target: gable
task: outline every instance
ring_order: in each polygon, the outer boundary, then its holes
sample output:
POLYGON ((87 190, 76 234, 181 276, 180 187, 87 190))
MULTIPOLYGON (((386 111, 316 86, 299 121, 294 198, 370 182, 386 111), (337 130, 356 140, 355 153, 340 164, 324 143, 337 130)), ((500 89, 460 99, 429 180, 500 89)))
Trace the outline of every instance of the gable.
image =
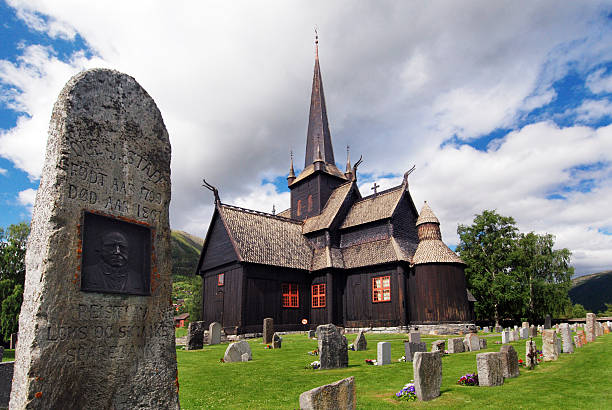
POLYGON ((404 184, 400 186, 378 194, 366 197, 354 203, 349 211, 340 228, 344 229, 384 219, 391 218, 404 191, 404 184))
POLYGON ((350 196, 354 186, 353 182, 349 182, 338 187, 333 191, 323 209, 319 215, 306 219, 303 226, 302 232, 303 234, 314 232, 323 229, 329 229, 337 216, 343 205, 350 196))
POLYGON ((202 272, 227 263, 233 262, 239 260, 230 237, 217 211, 215 211, 211 224, 207 233, 205 242, 200 259, 200 263, 198 268, 198 272, 202 272))

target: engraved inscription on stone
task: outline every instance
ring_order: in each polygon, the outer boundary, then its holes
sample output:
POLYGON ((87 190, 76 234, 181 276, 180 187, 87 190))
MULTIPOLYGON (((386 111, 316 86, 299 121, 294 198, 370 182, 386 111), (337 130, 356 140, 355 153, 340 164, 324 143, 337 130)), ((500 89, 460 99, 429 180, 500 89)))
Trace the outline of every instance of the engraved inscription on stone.
POLYGON ((106 293, 120 293, 136 295, 150 295, 151 251, 151 231, 148 227, 89 212, 84 212, 83 220, 82 261, 82 269, 81 290, 86 291, 106 293))

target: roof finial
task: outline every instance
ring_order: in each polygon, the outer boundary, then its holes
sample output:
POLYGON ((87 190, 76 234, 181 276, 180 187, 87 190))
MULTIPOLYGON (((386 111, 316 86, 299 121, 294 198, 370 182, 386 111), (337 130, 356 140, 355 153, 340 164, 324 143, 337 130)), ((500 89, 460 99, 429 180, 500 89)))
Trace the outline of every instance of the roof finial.
POLYGON ((275 203, 274 205, 273 203, 272 211, 272 215, 276 215, 275 203))
POLYGON ((290 159, 291 157, 289 174, 287 177, 288 183, 290 185, 296 179, 294 170, 293 159, 293 152, 294 151, 290 150, 290 159))
POLYGON ((350 147, 347 143, 346 150, 347 148, 347 159, 345 171, 345 175, 348 180, 352 180, 352 167, 350 161, 350 147))
POLYGON ((315 43, 316 55, 316 59, 320 58, 319 57, 318 52, 318 29, 316 25, 315 28, 315 43))
POLYGON ((220 207, 221 203, 219 195, 217 188, 208 183, 203 177, 203 186, 212 191, 214 195, 215 199, 215 204, 220 207))
POLYGON ((411 173, 415 170, 416 166, 417 165, 412 165, 414 166, 404 173, 403 182, 404 189, 407 190, 408 188, 408 178, 411 173))
POLYGON ((357 179, 357 170, 358 166, 362 163, 362 156, 360 156, 360 158, 355 164, 353 167, 353 179, 351 180, 356 181, 357 179))

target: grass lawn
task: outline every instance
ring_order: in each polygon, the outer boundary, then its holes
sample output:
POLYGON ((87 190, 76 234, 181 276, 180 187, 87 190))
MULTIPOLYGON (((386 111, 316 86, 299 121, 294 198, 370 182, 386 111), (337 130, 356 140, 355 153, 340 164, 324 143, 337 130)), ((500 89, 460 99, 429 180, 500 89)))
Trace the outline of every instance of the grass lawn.
POLYGON ((175 328, 175 336, 178 337, 183 337, 187 335, 188 329, 186 325, 185 327, 183 327, 175 328))
POLYGON ((14 361, 15 355, 15 350, 13 349, 5 349, 3 355, 2 360, 3 362, 10 361, 14 361))
MULTIPOLYGON (((265 350, 261 339, 249 339, 254 361, 243 363, 220 363, 227 345, 205 346, 203 350, 193 351, 177 350, 181 408, 186 409, 235 408, 259 408, 264 409, 281 408, 292 409, 299 408, 298 396, 304 391, 351 376, 355 376, 358 409, 373 409, 408 407, 465 408, 612 408, 612 334, 607 334, 570 355, 564 353, 556 362, 544 362, 531 372, 521 367, 521 376, 506 380, 502 387, 471 387, 455 385, 457 380, 462 374, 476 372, 476 352, 461 353, 443 357, 443 379, 440 397, 430 402, 399 402, 393 399, 395 393, 413 378, 412 362, 396 362, 403 354, 403 340, 408 338, 406 334, 366 334, 369 350, 358 352, 349 351, 349 368, 329 370, 313 370, 303 368, 319 357, 306 354, 317 347, 317 340, 310 340, 303 334, 283 335, 283 349, 265 350), (391 341, 393 364, 379 367, 365 364, 365 359, 376 359, 376 342, 391 341)), ((486 337, 489 348, 483 351, 499 351, 501 335, 486 337)), ((521 359, 525 359, 525 340, 512 343, 521 359)), ((429 350, 431 342, 445 337, 423 337, 429 350)), ((536 339, 537 348, 541 350, 541 336, 536 339)), ((351 344, 356 335, 346 336, 351 344)))

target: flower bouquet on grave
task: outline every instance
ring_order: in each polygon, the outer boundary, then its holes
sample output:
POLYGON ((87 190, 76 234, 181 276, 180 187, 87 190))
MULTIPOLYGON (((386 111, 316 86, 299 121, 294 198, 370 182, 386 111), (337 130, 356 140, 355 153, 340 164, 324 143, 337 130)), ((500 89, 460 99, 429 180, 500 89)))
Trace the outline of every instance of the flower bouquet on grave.
POLYGON ((406 358, 407 357, 403 356, 399 358, 398 361, 399 362, 406 362, 406 358))
POLYGON ((376 365, 377 363, 377 361, 372 359, 365 359, 365 363, 369 365, 376 365))
POLYGON ((267 349, 272 349, 272 346, 270 344, 266 344, 264 348, 267 349))
POLYGON ((319 351, 318 348, 308 352, 309 355, 313 356, 317 356, 319 355, 319 351))
POLYGON ((411 383, 407 383, 400 391, 395 394, 395 399, 401 401, 416 401, 417 399, 414 384, 412 381, 411 383))
POLYGON ((220 363, 225 363, 225 362, 224 358, 220 358, 219 362, 220 360, 220 363))
POLYGON ((519 367, 525 367, 525 364, 523 360, 522 359, 518 359, 518 363, 519 367))
POLYGON ((348 345, 348 350, 354 351, 356 350, 354 344, 352 344, 352 343, 348 345))
POLYGON ((305 369, 311 369, 315 370, 320 368, 320 361, 314 361, 309 364, 310 365, 305 366, 305 369))
POLYGON ((479 385, 478 380, 478 375, 477 373, 471 374, 468 373, 460 377, 457 382, 458 385, 471 386, 477 386, 479 385))

